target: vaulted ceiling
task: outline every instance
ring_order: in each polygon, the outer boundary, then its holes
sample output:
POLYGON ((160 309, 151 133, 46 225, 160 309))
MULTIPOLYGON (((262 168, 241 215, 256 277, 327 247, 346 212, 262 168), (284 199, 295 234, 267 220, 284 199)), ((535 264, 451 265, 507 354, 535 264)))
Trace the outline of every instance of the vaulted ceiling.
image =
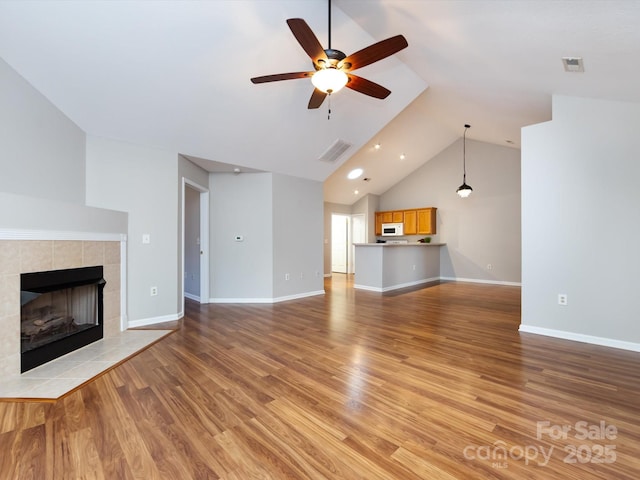
POLYGON ((311 62, 286 25, 287 18, 304 18, 325 47, 328 41, 327 0, 95 1, 5 1, 0 2, 0 56, 87 133, 179 152, 208 169, 233 168, 265 170, 324 181, 326 201, 351 204, 367 193, 381 193, 459 138, 466 122, 472 125, 467 138, 519 148, 521 127, 551 119, 551 94, 561 94, 637 102, 640 98, 640 28, 640 2, 632 0, 530 0, 334 0, 332 12, 332 46, 348 54, 393 35, 404 34, 410 46, 395 55, 357 71, 359 75, 389 88, 393 93, 383 101, 346 89, 331 96, 331 116, 328 120, 328 100, 317 110, 306 109, 313 88, 307 78, 253 86, 249 78, 266 74, 312 70, 311 62), (318 159, 338 139, 352 146, 332 164, 318 159), (583 57, 584 73, 565 73, 561 57, 583 57), (347 171, 361 166, 370 182, 346 180, 347 171))

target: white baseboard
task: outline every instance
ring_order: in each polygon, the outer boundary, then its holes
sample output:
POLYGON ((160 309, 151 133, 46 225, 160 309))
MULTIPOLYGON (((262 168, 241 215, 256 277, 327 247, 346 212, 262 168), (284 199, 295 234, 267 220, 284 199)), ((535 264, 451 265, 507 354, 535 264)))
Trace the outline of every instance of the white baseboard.
POLYGON ((128 323, 128 328, 133 328, 146 326, 153 325, 166 322, 174 321, 178 320, 184 316, 179 313, 177 314, 167 315, 159 317, 155 317, 143 319, 135 320, 130 320, 128 323))
POLYGON ((620 349, 632 351, 636 352, 640 352, 640 344, 607 338, 588 335, 552 329, 526 325, 521 324, 519 328, 520 332, 536 334, 557 338, 585 343, 620 349))
POLYGON ((434 277, 432 278, 419 280, 385 287, 376 287, 354 284, 354 289, 360 289, 369 291, 380 292, 385 292, 405 288, 423 284, 432 282, 440 280, 440 277, 434 277))
POLYGON ((271 298, 210 298, 208 303, 239 303, 243 304, 258 303, 269 304, 292 300, 313 296, 326 294, 324 290, 317 290, 319 291, 306 292, 287 296, 271 298))
POLYGON ((197 302, 200 303, 200 297, 189 293, 188 292, 184 292, 184 297, 197 302))
POLYGON ((440 277, 440 280, 445 281, 451 281, 464 282, 475 283, 488 284, 508 286, 521 286, 521 282, 514 282, 493 280, 481 279, 462 278, 454 277, 440 277))
POLYGON ((291 300, 298 299, 325 294, 325 289, 316 291, 306 292, 289 296, 277 297, 273 299, 273 303, 277 303, 279 302, 291 300))

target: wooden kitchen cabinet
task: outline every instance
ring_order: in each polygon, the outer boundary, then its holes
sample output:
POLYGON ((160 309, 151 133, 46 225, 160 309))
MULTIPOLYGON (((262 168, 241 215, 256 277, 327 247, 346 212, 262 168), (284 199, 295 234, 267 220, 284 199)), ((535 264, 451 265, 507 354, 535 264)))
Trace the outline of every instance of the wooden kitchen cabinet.
POLYGON ((404 235, 413 235, 417 234, 417 210, 406 210, 404 212, 403 231, 404 235))
POLYGON ((436 207, 427 207, 429 208, 375 212, 375 235, 380 236, 382 233, 382 223, 403 223, 404 235, 436 235, 436 207))
POLYGON ((433 207, 429 207, 431 208, 417 209, 417 235, 434 235, 437 233, 436 228, 436 216, 437 208, 433 207))
POLYGON ((391 211, 387 211, 385 212, 379 212, 381 216, 381 223, 393 223, 393 212, 391 211))
POLYGON ((375 212, 375 235, 379 237, 382 233, 383 213, 385 212, 375 212))
POLYGON ((375 212, 375 235, 382 235, 382 223, 403 223, 404 219, 404 211, 384 211, 382 212, 375 212))

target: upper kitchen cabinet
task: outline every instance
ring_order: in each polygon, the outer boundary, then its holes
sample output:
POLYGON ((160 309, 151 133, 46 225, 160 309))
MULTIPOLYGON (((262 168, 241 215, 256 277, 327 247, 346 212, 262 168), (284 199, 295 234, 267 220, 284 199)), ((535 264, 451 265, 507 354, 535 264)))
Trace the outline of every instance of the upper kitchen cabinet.
POLYGON ((383 212, 375 212, 375 235, 382 235, 382 223, 403 223, 404 219, 404 211, 385 211, 383 212))
POLYGON ((403 223, 403 229, 404 235, 436 235, 436 207, 425 207, 425 208, 405 210, 375 212, 375 235, 382 235, 382 223, 403 223))
POLYGON ((417 210, 408 210, 403 212, 404 216, 403 229, 404 235, 413 235, 417 234, 417 210))
POLYGON ((417 210, 417 235, 434 235, 437 233, 436 228, 436 216, 437 208, 433 207, 428 208, 420 209, 417 210))
POLYGON ((376 219, 380 215, 381 223, 402 223, 404 218, 403 211, 387 211, 383 212, 376 212, 376 219))
POLYGON ((382 231, 382 229, 383 217, 382 212, 375 212, 375 235, 377 236, 381 235, 382 231))

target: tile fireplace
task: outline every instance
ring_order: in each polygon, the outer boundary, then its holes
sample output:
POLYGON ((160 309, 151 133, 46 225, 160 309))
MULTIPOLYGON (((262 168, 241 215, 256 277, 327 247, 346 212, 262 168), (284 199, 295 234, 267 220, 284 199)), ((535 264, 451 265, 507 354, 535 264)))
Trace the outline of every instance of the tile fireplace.
MULTIPOLYGON (((84 320, 80 320, 80 314, 75 312, 78 306, 72 306, 72 313, 54 313, 48 305, 34 305, 34 309, 39 309, 46 316, 38 321, 41 325, 32 324, 28 331, 24 331, 22 324, 23 292, 22 278, 24 274, 81 269, 88 267, 102 266, 102 275, 95 276, 104 279, 103 290, 103 309, 102 320, 98 319, 98 323, 102 325, 104 339, 119 335, 123 327, 121 303, 124 297, 123 268, 125 264, 121 257, 125 240, 119 235, 91 235, 99 238, 63 239, 26 239, 20 238, 0 239, 0 378, 7 379, 29 374, 22 367, 22 349, 24 341, 38 344, 42 333, 63 334, 65 330, 84 329, 84 320), (48 323, 47 328, 38 329, 48 323), (64 317, 73 317, 72 321, 64 317)), ((63 301, 59 299, 51 300, 51 306, 58 305, 63 301)), ((93 311, 91 304, 86 302, 85 307, 93 311)), ((87 281, 86 277, 83 281, 91 283, 98 280, 87 281)), ((70 298, 69 302, 80 303, 70 298)), ((63 279, 62 284, 71 282, 63 279)), ((80 233, 78 237, 89 236, 80 233)))

